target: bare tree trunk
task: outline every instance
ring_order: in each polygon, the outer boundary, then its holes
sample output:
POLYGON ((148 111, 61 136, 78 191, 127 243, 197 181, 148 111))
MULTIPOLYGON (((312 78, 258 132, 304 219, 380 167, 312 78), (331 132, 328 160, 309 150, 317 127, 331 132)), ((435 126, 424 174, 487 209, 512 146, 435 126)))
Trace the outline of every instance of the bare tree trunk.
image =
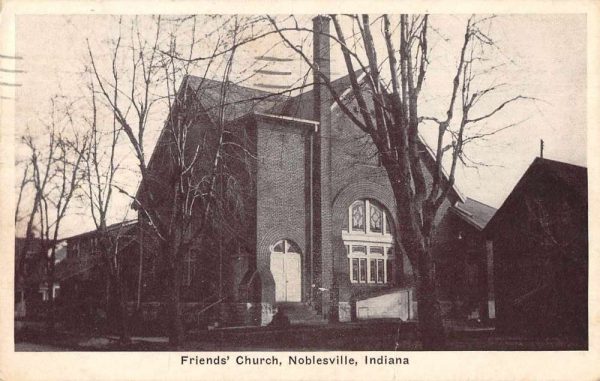
MULTIPOLYGON (((119 257, 118 247, 118 243, 111 243, 111 238, 106 230, 106 226, 101 226, 101 249, 107 265, 108 276, 107 277, 108 287, 107 298, 107 311, 111 315, 107 315, 110 321, 115 323, 109 325, 119 334, 120 343, 130 343, 130 338, 127 308, 127 298, 125 282, 122 272, 124 266, 119 257)), ((114 239, 118 241, 118 236, 114 239)))
POLYGON ((418 311, 419 321, 419 331, 421 339, 422 348, 426 350, 430 350, 434 349, 438 350, 443 349, 445 342, 445 334, 444 330, 441 310, 438 297, 438 289, 436 285, 435 267, 431 245, 429 244, 427 249, 418 255, 417 288, 418 311))
POLYGON ((182 343, 184 339, 184 329, 182 319, 182 309, 180 301, 181 293, 181 284, 182 262, 177 252, 178 244, 171 239, 160 245, 165 249, 168 256, 171 260, 169 264, 167 300, 167 312, 169 323, 169 344, 174 348, 178 348, 182 343))

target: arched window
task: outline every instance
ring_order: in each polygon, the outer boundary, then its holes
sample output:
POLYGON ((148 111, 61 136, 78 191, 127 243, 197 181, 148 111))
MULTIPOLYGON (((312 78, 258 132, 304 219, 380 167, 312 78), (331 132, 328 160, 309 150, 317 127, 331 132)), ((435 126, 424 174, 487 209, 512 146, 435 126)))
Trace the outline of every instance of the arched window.
POLYGON ((348 208, 347 220, 342 231, 342 236, 346 249, 349 265, 349 276, 352 283, 383 284, 391 283, 394 257, 393 245, 394 241, 389 224, 390 220, 388 213, 377 202, 367 199, 354 201, 348 208))

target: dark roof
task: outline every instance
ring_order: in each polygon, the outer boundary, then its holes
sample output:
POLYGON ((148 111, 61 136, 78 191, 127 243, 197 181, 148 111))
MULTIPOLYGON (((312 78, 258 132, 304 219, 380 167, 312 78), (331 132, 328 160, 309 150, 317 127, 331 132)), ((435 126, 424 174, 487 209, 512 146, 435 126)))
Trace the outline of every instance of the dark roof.
POLYGON ((528 191, 529 184, 542 176, 549 176, 558 192, 568 189, 576 194, 580 200, 584 200, 587 205, 587 168, 580 166, 563 162, 537 157, 528 168, 513 189, 494 216, 489 222, 487 226, 489 228, 493 225, 498 223, 507 212, 514 201, 524 193, 528 191))
POLYGON ((464 203, 459 201, 451 208, 460 218, 473 225, 479 230, 483 230, 487 224, 492 218, 496 212, 497 209, 476 200, 467 197, 464 203))
MULTIPOLYGON (((107 226, 107 230, 109 233, 121 228, 125 228, 128 230, 135 226, 137 224, 137 220, 127 220, 129 221, 120 222, 107 226)), ((93 230, 84 232, 61 239, 61 241, 68 241, 74 239, 79 239, 94 235, 98 233, 98 230, 93 230)))
MULTIPOLYGON (((284 103, 271 110, 271 112, 281 115, 298 118, 311 120, 315 120, 313 104, 314 100, 314 90, 311 85, 311 90, 303 92, 293 97, 291 97, 284 103)), ((351 89, 350 75, 345 75, 335 80, 331 81, 331 85, 337 95, 341 97, 344 92, 351 89)), ((357 70, 355 73, 358 79, 363 72, 362 70, 357 70)), ((332 104, 335 102, 332 98, 332 104)))
POLYGON ((566 185, 570 187, 582 196, 587 197, 587 168, 585 167, 558 161, 537 157, 526 172, 526 174, 531 171, 546 171, 553 174, 556 178, 561 180, 566 185))
MULTIPOLYGON (((316 119, 313 113, 313 105, 314 91, 311 85, 306 86, 312 89, 292 97, 285 95, 284 92, 274 93, 238 85, 228 81, 226 108, 224 116, 224 121, 232 121, 253 112, 265 113, 311 120, 316 119)), ((219 103, 221 98, 222 82, 196 76, 188 75, 186 80, 191 89, 197 92, 197 97, 213 122, 217 122, 219 118, 219 103)), ((330 82, 338 95, 342 95, 350 86, 350 78, 348 74, 330 82)), ((356 73, 359 77, 363 70, 359 70, 356 73)))
MULTIPOLYGON (((238 85, 228 81, 224 118, 226 122, 234 120, 253 112, 266 112, 281 104, 287 100, 287 96, 246 87, 238 85)), ((196 96, 214 123, 218 122, 222 87, 223 82, 189 75, 185 79, 192 90, 196 91, 196 96)))

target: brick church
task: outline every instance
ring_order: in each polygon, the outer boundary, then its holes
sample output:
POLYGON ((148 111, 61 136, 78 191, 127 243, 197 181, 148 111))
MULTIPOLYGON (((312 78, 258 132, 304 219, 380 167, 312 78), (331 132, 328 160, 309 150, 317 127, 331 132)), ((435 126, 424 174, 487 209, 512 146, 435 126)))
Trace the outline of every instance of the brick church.
MULTIPOLYGON (((238 207, 221 213, 213 222, 209 240, 191 249, 184 259, 183 280, 186 319, 192 320, 210 316, 224 325, 267 325, 277 311, 286 309, 292 322, 345 321, 370 318, 389 318, 416 319, 418 310, 412 269, 406 255, 395 249, 394 226, 401 225, 393 212, 396 207, 387 175, 369 138, 339 108, 325 85, 317 85, 299 95, 289 97, 227 83, 227 98, 222 115, 218 112, 223 83, 187 75, 180 91, 194 91, 198 116, 192 138, 207 142, 206 154, 198 162, 209 161, 218 142, 215 138, 218 120, 223 120, 225 130, 223 164, 235 174, 238 207)), ((480 233, 495 209, 465 197, 455 188, 448 196, 437 216, 436 249, 444 309, 448 315, 489 317, 485 252, 481 252, 480 233)), ((161 301, 161 266, 155 260, 149 240, 142 238, 143 274, 137 299, 146 302, 161 301)), ((323 74, 329 75, 330 48, 328 38, 317 31, 329 32, 329 20, 318 16, 314 21, 314 59, 323 74)), ((158 180, 169 175, 160 137, 149 165, 158 180)), ((349 80, 346 76, 331 82, 336 91, 352 104, 349 80)), ((432 153, 424 143, 421 161, 429 174, 434 165, 432 153)), ((227 181, 223 179, 221 186, 227 188, 227 181)), ((160 181, 147 186, 161 186, 160 181)), ((138 221, 145 222, 141 212, 138 221)))

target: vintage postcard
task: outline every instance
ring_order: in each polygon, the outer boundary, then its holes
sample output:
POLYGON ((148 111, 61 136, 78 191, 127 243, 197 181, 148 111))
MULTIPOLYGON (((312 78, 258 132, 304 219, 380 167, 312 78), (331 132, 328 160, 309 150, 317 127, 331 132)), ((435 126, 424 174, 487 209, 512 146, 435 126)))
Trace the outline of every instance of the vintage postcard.
POLYGON ((3 2, 0 17, 1 215, 0 381, 105 379, 128 380, 213 379, 231 380, 476 379, 594 380, 600 378, 598 327, 598 162, 598 3, 593 1, 521 2, 277 2, 140 1, 3 2))

